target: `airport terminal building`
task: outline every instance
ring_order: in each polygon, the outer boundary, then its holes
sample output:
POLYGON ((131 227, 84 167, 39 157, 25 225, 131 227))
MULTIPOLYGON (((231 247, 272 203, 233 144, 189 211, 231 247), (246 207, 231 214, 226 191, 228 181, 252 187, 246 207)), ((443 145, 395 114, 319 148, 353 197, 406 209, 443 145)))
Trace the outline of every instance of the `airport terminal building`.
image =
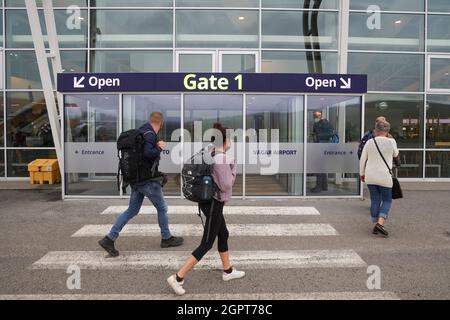
MULTIPOLYGON (((170 144, 162 156, 161 169, 170 175, 165 190, 167 196, 181 197, 180 164, 171 162, 170 156, 178 147, 172 136, 180 129, 195 135, 194 123, 201 124, 202 134, 216 122, 238 131, 277 132, 279 144, 272 152, 280 155, 278 172, 262 173, 260 165, 247 162, 250 157, 248 140, 236 141, 235 147, 243 152, 243 161, 238 164, 238 176, 233 192, 236 197, 357 197, 362 193, 356 151, 362 133, 371 129, 377 116, 385 116, 391 125, 391 133, 399 146, 401 163, 398 174, 402 179, 439 181, 450 179, 450 0, 53 0, 54 13, 63 73, 142 73, 166 75, 171 73, 196 74, 221 74, 245 75, 254 73, 275 74, 346 74, 367 75, 367 93, 316 93, 286 90, 227 92, 190 92, 183 90, 84 92, 65 92, 61 118, 64 165, 63 193, 65 197, 120 197, 128 196, 116 187, 117 153, 115 142, 120 132, 143 125, 152 111, 161 111, 167 119, 159 137, 170 144), (316 132, 324 120, 331 129, 330 137, 320 138, 316 132)), ((25 0, 1 0, 0 110, 0 180, 28 179, 27 164, 37 158, 56 158, 56 153, 25 0)), ((48 48, 43 8, 39 8, 44 42, 48 48)), ((345 89, 350 80, 338 77, 345 89)), ((58 86, 54 83, 53 88, 56 100, 58 86)))

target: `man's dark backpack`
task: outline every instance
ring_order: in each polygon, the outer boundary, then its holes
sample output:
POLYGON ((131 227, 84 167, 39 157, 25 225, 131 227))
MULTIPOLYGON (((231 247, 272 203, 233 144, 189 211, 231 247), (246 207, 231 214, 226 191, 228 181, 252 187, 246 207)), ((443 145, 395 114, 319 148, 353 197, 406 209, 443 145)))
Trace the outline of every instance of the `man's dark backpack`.
POLYGON ((125 191, 127 186, 136 183, 150 179, 155 176, 158 163, 158 159, 152 162, 145 161, 143 152, 144 150, 144 136, 152 131, 149 131, 143 134, 139 129, 133 129, 121 133, 117 141, 117 145, 119 161, 119 165, 117 177, 118 188, 120 191, 120 185, 122 184, 123 193, 125 191))
MULTIPOLYGON (((182 171, 182 190, 184 197, 188 200, 198 203, 198 214, 202 222, 204 228, 203 218, 202 220, 200 205, 202 203, 210 202, 213 198, 213 196, 217 189, 212 176, 213 166, 213 160, 211 154, 203 149, 200 152, 192 156, 184 165, 182 171)), ((207 236, 207 241, 209 238, 209 234, 211 227, 211 223, 212 219, 210 217, 209 221, 207 236)), ((210 210, 210 216, 212 215, 214 202, 212 200, 210 210)))

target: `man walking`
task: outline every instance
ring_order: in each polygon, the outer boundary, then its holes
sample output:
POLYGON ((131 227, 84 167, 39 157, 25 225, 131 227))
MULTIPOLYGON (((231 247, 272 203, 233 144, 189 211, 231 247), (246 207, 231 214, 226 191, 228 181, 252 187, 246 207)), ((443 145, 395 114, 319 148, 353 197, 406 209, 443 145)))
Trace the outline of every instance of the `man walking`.
MULTIPOLYGON (((161 243, 162 248, 174 247, 182 245, 183 241, 183 237, 175 237, 171 235, 168 224, 167 206, 164 197, 161 184, 157 179, 154 180, 150 179, 130 185, 132 190, 128 209, 120 215, 112 227, 108 235, 99 241, 99 245, 108 252, 110 256, 115 257, 119 255, 119 251, 116 249, 114 244, 118 237, 123 227, 134 217, 138 214, 143 202, 145 196, 148 198, 157 210, 158 220, 162 238, 161 243)), ((157 140, 157 135, 163 126, 164 120, 162 113, 158 112, 153 112, 150 116, 149 122, 140 127, 139 130, 143 135, 145 140, 143 150, 144 161, 148 161, 148 167, 152 167, 155 161, 159 161, 161 151, 166 147, 166 142, 157 140)), ((154 171, 158 173, 158 168, 154 171)))

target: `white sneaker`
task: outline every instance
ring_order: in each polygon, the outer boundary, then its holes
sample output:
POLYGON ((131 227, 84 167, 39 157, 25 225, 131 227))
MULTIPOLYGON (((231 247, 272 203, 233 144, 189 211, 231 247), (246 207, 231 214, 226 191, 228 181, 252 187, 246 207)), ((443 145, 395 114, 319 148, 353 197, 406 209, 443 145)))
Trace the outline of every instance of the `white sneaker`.
POLYGON ((178 282, 176 278, 176 275, 173 275, 166 279, 168 283, 177 295, 184 295, 186 291, 185 290, 182 286, 184 283, 184 279, 182 282, 178 282))
POLYGON ((245 276, 245 272, 243 271, 239 271, 235 269, 232 269, 234 270, 230 273, 227 273, 223 272, 223 276, 222 277, 224 281, 229 281, 234 279, 238 279, 243 277, 245 276))

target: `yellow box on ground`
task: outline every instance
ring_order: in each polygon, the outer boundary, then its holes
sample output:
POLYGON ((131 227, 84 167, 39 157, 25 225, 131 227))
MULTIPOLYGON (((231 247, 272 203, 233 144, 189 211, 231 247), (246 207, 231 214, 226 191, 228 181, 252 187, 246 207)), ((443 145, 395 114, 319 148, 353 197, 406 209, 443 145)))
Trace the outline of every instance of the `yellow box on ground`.
POLYGON ((45 181, 51 184, 59 183, 61 180, 58 162, 56 159, 36 159, 28 164, 28 169, 30 176, 30 184, 35 184, 33 183, 38 182, 43 185, 45 181))

